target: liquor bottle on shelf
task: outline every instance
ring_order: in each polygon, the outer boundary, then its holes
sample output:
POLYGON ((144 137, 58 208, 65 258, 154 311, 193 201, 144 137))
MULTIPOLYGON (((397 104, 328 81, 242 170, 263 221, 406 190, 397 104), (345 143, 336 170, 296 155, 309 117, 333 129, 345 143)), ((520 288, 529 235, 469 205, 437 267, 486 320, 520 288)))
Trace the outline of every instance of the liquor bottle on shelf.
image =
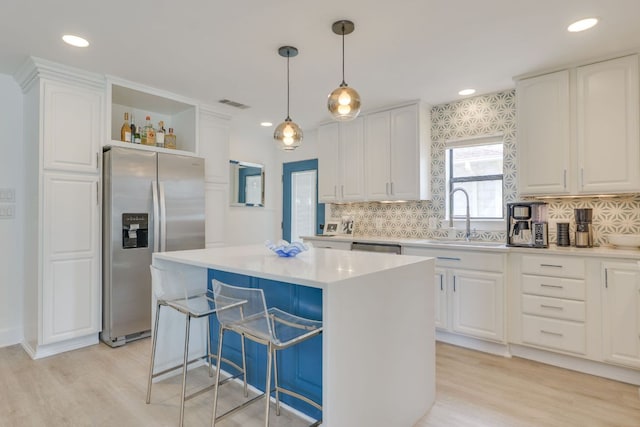
MULTIPOLYGON (((131 140, 130 142, 135 143, 136 143, 135 137, 137 130, 135 123, 134 115, 135 114, 131 113, 130 136, 131 140)), ((140 141, 137 141, 137 143, 140 143, 140 141)))
POLYGON ((173 128, 169 128, 168 133, 164 136, 165 144, 165 148, 176 149, 176 137, 173 132, 173 128))
POLYGON ((165 147, 165 134, 164 123, 165 122, 161 121, 158 124, 158 128, 156 132, 156 146, 159 147, 165 147))
POLYGON ((142 144, 144 145, 155 146, 155 131, 151 123, 151 121, 150 116, 146 116, 146 123, 143 130, 142 139, 142 144))
POLYGON ((129 122, 129 116, 128 112, 124 112, 124 122, 121 128, 121 141, 126 142, 131 142, 131 128, 129 122))
POLYGON ((142 128, 141 126, 137 126, 135 131, 134 136, 133 142, 137 144, 141 144, 141 136, 142 128))

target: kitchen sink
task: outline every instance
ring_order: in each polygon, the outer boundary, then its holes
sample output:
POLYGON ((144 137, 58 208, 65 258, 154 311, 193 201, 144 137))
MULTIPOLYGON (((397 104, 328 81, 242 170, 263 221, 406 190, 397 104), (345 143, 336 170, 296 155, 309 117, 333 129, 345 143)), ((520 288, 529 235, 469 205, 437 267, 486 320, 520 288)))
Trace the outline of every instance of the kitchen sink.
POLYGON ((473 246, 476 247, 502 247, 505 245, 503 242, 483 241, 476 241, 470 240, 472 241, 460 240, 435 239, 431 240, 426 240, 425 243, 445 245, 473 246))

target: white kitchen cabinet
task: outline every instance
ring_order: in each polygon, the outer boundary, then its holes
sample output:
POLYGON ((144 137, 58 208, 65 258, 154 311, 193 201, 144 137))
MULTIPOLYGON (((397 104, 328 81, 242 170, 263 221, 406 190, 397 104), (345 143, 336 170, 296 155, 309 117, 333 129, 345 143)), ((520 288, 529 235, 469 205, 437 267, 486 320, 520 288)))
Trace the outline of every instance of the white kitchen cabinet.
POLYGON ((602 309, 603 319, 602 324, 603 356, 606 361, 634 368, 640 368, 640 268, 637 262, 604 262, 602 266, 602 309))
POLYGON ((519 191, 521 195, 603 194, 637 192, 640 188, 640 150, 639 117, 640 92, 638 88, 638 55, 632 55, 535 77, 519 80, 516 86, 518 117, 518 149, 519 191))
POLYGON ((206 212, 205 231, 205 244, 207 248, 212 247, 222 246, 226 243, 227 215, 229 200, 229 185, 226 183, 211 183, 205 182, 205 208, 206 212))
POLYGON ((451 270, 452 306, 452 318, 451 329, 455 332, 501 342, 504 338, 504 294, 503 273, 481 272, 469 270, 457 270, 451 270))
POLYGON ((579 193, 605 194, 615 192, 640 192, 640 151, 639 116, 640 100, 638 66, 638 55, 625 57, 584 66, 577 68, 576 80, 577 84, 577 157, 579 193))
POLYGON ((43 237, 42 242, 43 254, 42 301, 42 344, 48 344, 97 333, 100 327, 99 247, 100 225, 99 220, 98 175, 66 175, 55 173, 45 173, 43 189, 43 237))
POLYGON ((199 118, 199 155, 205 158, 205 182, 226 183, 230 182, 229 169, 229 137, 230 117, 225 116, 210 110, 201 106, 199 118))
POLYGON ((521 194, 565 194, 570 192, 567 174, 571 166, 570 147, 570 117, 569 72, 566 70, 518 81, 516 86, 518 119, 517 123, 518 141, 517 147, 519 188, 521 194))
POLYGON ((406 255, 426 256, 435 258, 436 268, 434 285, 436 312, 436 327, 440 330, 501 343, 505 342, 505 303, 506 293, 504 285, 505 253, 489 253, 478 251, 453 250, 415 247, 403 247, 402 253, 406 255))
POLYGON ((25 223, 30 225, 25 233, 24 332, 23 347, 34 359, 97 343, 101 326, 100 315, 101 300, 99 150, 104 131, 102 112, 105 82, 103 77, 62 66, 43 60, 31 58, 15 76, 24 94, 25 195, 25 223))
POLYGON ((91 88, 79 87, 55 81, 43 80, 42 84, 43 108, 43 126, 47 132, 43 132, 44 168, 51 170, 63 170, 79 172, 97 173, 99 166, 99 154, 101 147, 103 116, 103 91, 91 88))
POLYGON ((430 198, 430 143, 429 112, 419 103, 369 114, 364 117, 365 125, 365 187, 367 200, 426 200, 430 198))
POLYGON ((360 201, 365 200, 364 180, 364 129, 363 118, 359 117, 352 121, 339 123, 335 122, 320 126, 318 130, 318 153, 319 171, 318 194, 320 202, 329 203, 347 201, 360 201))

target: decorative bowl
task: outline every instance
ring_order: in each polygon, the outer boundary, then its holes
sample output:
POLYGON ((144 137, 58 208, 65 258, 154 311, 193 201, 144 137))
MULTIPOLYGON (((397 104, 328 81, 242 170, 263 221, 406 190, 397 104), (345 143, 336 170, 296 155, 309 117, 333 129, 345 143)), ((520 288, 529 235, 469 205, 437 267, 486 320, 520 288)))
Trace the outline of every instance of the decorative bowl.
POLYGON ((609 234, 608 239, 609 243, 617 247, 624 248, 636 248, 640 247, 640 234, 609 234))
POLYGON ((294 257, 298 254, 309 249, 304 243, 297 242, 290 243, 285 240, 281 240, 276 244, 275 244, 269 240, 265 242, 265 246, 274 252, 281 257, 294 257))

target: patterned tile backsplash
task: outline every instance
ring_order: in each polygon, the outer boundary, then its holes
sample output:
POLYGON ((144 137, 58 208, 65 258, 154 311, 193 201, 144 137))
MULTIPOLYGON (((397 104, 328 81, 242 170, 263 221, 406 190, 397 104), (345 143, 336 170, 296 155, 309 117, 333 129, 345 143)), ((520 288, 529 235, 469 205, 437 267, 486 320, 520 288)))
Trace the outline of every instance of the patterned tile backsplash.
MULTIPOLYGON (((476 97, 432 107, 431 114, 432 159, 431 172, 432 199, 428 201, 415 201, 404 203, 360 203, 331 205, 331 217, 337 219, 346 216, 354 218, 354 235, 405 238, 422 238, 426 239, 447 237, 448 230, 441 228, 441 221, 445 219, 446 182, 445 177, 445 141, 494 135, 502 135, 504 143, 503 182, 504 203, 518 201, 516 161, 516 124, 515 89, 476 97)), ((607 244, 606 235, 610 233, 640 233, 640 194, 626 197, 558 199, 545 200, 549 205, 549 241, 556 242, 556 222, 570 222, 572 233, 575 229, 573 208, 593 208, 594 244, 607 244)), ((506 241, 506 231, 479 231, 476 237, 481 240, 506 241)), ((456 236, 462 238, 462 230, 456 236)))

